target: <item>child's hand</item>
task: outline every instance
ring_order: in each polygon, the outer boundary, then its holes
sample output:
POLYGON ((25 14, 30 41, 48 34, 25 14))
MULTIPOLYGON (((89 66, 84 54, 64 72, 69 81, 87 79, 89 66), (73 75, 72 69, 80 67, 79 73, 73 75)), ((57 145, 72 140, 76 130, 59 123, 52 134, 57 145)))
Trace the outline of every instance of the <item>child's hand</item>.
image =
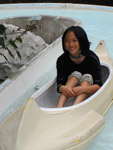
POLYGON ((60 89, 60 90, 67 98, 71 98, 76 96, 76 95, 72 88, 66 86, 62 86, 60 89))

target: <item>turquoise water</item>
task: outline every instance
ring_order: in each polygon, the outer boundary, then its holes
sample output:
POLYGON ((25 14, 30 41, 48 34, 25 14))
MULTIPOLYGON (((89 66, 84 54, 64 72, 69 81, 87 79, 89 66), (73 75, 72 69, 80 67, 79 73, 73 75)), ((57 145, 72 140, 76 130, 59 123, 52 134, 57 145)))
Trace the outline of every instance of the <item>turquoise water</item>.
MULTIPOLYGON (((66 8, 62 9, 48 9, 48 6, 52 6, 52 4, 45 4, 45 8, 45 9, 38 8, 38 6, 44 5, 44 4, 31 4, 31 7, 23 9, 22 8, 27 5, 21 5, 19 3, 18 7, 17 7, 13 9, 7 9, 11 7, 10 5, 4 5, 5 11, 0 5, 0 18, 12 17, 17 16, 24 16, 43 15, 53 15, 69 17, 77 19, 81 21, 82 21, 84 28, 86 31, 88 35, 90 42, 92 42, 91 49, 94 50, 100 40, 105 40, 108 51, 109 52, 112 59, 113 59, 113 8, 109 7, 100 7, 99 6, 100 10, 96 10, 92 9, 91 10, 85 9, 81 9, 81 10, 76 7, 74 9, 70 9, 72 10, 66 8)), ((113 150, 113 133, 112 135, 113 129, 113 116, 112 118, 113 112, 113 104, 112 106, 105 116, 106 120, 106 124, 104 129, 102 131, 95 139, 92 143, 87 150, 113 150)), ((57 7, 55 8, 62 6, 62 4, 54 4, 54 6, 56 5, 57 7)), ((14 7, 18 5, 13 5, 13 6, 14 7)), ((30 4, 28 5, 29 7, 30 5, 30 4)))

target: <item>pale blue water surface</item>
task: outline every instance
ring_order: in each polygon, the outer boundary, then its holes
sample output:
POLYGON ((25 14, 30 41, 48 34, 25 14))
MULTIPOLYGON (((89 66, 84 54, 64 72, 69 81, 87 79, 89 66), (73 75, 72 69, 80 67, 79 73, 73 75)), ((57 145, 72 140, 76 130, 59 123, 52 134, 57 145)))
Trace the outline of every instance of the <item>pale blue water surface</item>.
MULTIPOLYGON (((85 5, 81 7, 81 5, 75 5, 75 8, 69 9, 67 8, 67 4, 64 8, 60 9, 56 8, 61 7, 65 4, 21 4, 15 5, 17 4, 13 5, 1 5, 0 8, 0 18, 14 17, 17 16, 24 16, 43 15, 49 15, 62 16, 74 18, 79 20, 82 21, 84 28, 86 31, 88 35, 90 42, 92 42, 91 49, 94 50, 100 40, 105 40, 108 51, 112 59, 113 59, 113 8, 111 7, 93 6, 89 6, 85 5), (42 10, 41 6, 45 6, 44 10, 43 8, 42 10), (54 6, 54 8, 49 8, 49 6, 54 6), (88 8, 93 7, 90 9, 88 8)), ((102 131, 94 140, 87 150, 113 150, 113 104, 105 116, 106 120, 106 124, 104 129, 102 131)), ((27 96, 22 96, 18 102, 18 104, 16 103, 12 106, 9 108, 12 109, 12 110, 23 102, 23 99, 25 103, 30 96, 31 96, 34 91, 31 86, 31 88, 28 92, 27 96)), ((51 73, 51 76, 55 74, 53 73, 55 72, 51 73)), ((11 110, 10 110, 6 112, 9 113, 11 110)), ((51 78, 47 77, 50 78, 46 80, 48 80, 51 78)))

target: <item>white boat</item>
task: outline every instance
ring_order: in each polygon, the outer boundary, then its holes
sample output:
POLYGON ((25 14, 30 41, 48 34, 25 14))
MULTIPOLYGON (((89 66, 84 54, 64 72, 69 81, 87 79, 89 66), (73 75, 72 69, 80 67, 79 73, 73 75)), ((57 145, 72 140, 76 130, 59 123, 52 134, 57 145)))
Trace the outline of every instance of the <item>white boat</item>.
POLYGON ((104 41, 100 41, 95 51, 100 58, 101 62, 103 85, 96 93, 92 95, 84 101, 79 104, 72 106, 73 99, 70 99, 65 107, 61 108, 55 108, 56 106, 59 94, 56 91, 56 78, 48 83, 31 96, 24 108, 19 108, 8 117, 2 124, 0 128, 0 141, 3 141, 4 138, 7 138, 6 142, 0 144, 1 150, 6 150, 5 147, 9 150, 84 150, 101 130, 104 128, 105 122, 104 115, 113 103, 113 68, 112 61, 110 58, 104 41))

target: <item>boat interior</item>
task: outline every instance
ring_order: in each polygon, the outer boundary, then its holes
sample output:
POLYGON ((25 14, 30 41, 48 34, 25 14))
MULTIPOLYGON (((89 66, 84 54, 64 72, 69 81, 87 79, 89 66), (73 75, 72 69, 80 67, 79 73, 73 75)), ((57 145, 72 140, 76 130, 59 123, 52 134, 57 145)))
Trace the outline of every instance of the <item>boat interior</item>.
MULTIPOLYGON (((39 107, 44 108, 56 108, 56 107, 58 100, 59 97, 61 95, 57 93, 56 89, 57 85, 56 87, 56 82, 55 82, 45 90, 46 91, 41 94, 39 94, 39 96, 35 99, 37 103, 39 106, 39 107)), ((104 85, 106 81, 109 77, 110 71, 110 70, 108 66, 102 64, 101 66, 102 72, 102 81, 104 85)), ((69 98, 71 99, 67 101, 64 107, 67 107, 72 105, 74 101, 75 98, 69 98)), ((90 94, 88 98, 92 96, 90 94)))

